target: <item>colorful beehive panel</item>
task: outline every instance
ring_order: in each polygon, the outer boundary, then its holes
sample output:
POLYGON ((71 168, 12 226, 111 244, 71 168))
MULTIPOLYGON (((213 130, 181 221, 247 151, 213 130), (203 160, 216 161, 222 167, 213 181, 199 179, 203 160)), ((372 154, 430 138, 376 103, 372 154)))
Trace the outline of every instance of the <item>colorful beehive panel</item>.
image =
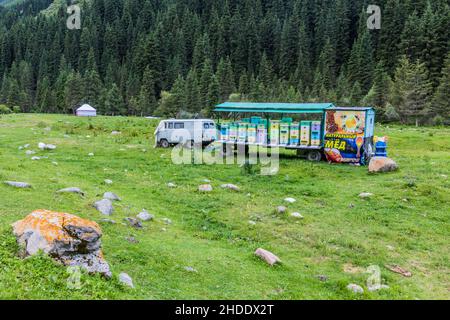
POLYGON ((278 145, 279 143, 279 136, 280 123, 277 121, 272 121, 270 124, 270 144, 273 145, 278 145))
POLYGON ((257 125, 255 124, 249 124, 248 127, 247 131, 248 141, 249 144, 256 144, 257 140, 257 125))
POLYGON ((281 123, 280 126, 280 145, 288 145, 289 143, 289 130, 290 124, 288 123, 281 123))
POLYGON ((295 122, 291 124, 290 129, 290 137, 289 144, 292 145, 298 145, 300 141, 300 124, 296 122, 295 122))
POLYGON ((229 133, 228 140, 231 141, 237 141, 238 132, 238 128, 237 124, 231 123, 229 129, 229 133))
POLYGON ((313 121, 311 124, 311 146, 320 146, 321 142, 321 122, 319 121, 313 121))
POLYGON ((247 139, 247 123, 239 123, 238 136, 238 142, 243 143, 245 143, 247 139))
POLYGON ((257 143, 263 145, 267 143, 267 129, 266 125, 262 124, 259 124, 257 128, 257 143))
POLYGON ((221 124, 220 129, 220 140, 225 141, 227 141, 229 138, 229 124, 221 124))
POLYGON ((311 121, 303 121, 302 120, 301 125, 300 144, 303 146, 309 146, 311 141, 310 142, 311 125, 311 121))

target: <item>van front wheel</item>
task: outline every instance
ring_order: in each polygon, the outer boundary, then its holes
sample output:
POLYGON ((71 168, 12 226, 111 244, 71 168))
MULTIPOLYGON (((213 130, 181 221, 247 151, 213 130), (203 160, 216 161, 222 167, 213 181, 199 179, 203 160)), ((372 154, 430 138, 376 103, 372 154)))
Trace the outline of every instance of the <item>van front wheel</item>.
POLYGON ((162 148, 166 148, 165 149, 170 147, 170 146, 169 142, 165 139, 163 139, 160 141, 160 145, 162 148))

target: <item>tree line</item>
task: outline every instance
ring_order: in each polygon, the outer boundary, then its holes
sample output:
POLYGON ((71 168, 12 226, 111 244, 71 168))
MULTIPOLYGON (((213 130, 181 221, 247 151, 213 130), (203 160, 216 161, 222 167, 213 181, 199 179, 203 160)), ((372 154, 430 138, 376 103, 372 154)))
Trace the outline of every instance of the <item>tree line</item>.
POLYGON ((66 26, 68 0, 28 0, 10 8, 0 8, 0 103, 23 112, 70 113, 83 102, 97 107, 99 113, 110 115, 155 115, 162 116, 193 115, 209 115, 215 104, 228 100, 307 102, 327 101, 342 106, 372 105, 377 109, 378 118, 384 121, 400 121, 404 123, 441 124, 450 120, 449 94, 450 60, 449 48, 450 10, 446 0, 224 0, 81 0, 81 30, 69 30, 66 26), (382 22, 380 30, 369 30, 366 24, 368 3, 381 6, 382 22))

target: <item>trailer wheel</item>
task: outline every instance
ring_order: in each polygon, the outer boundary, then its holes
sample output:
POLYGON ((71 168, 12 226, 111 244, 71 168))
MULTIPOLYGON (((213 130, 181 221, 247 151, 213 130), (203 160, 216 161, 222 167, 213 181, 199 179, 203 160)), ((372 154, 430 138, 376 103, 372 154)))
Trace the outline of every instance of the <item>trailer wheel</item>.
POLYGON ((307 155, 307 160, 313 162, 317 162, 321 161, 322 157, 322 155, 320 151, 309 151, 307 155))
POLYGON ((165 139, 163 139, 160 141, 160 145, 162 148, 166 148, 165 149, 170 147, 170 146, 169 142, 165 139))

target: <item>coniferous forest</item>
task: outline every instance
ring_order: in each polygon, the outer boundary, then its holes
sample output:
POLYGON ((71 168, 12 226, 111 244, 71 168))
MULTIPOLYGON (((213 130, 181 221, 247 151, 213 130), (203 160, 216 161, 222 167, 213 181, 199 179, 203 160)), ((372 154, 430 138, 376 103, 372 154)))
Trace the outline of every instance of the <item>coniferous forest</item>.
POLYGON ((69 30, 66 25, 68 0, 25 0, 0 8, 0 112, 31 112, 70 113, 83 102, 96 106, 99 113, 107 115, 208 116, 216 103, 231 100, 300 102, 331 102, 341 106, 370 105, 376 107, 379 121, 399 121, 403 123, 432 124, 448 123, 450 118, 450 35, 450 8, 447 0, 95 0, 74 1, 81 6, 81 30, 69 30), (369 4, 379 5, 381 9, 381 30, 369 30, 366 23, 369 15, 366 11, 369 4))

